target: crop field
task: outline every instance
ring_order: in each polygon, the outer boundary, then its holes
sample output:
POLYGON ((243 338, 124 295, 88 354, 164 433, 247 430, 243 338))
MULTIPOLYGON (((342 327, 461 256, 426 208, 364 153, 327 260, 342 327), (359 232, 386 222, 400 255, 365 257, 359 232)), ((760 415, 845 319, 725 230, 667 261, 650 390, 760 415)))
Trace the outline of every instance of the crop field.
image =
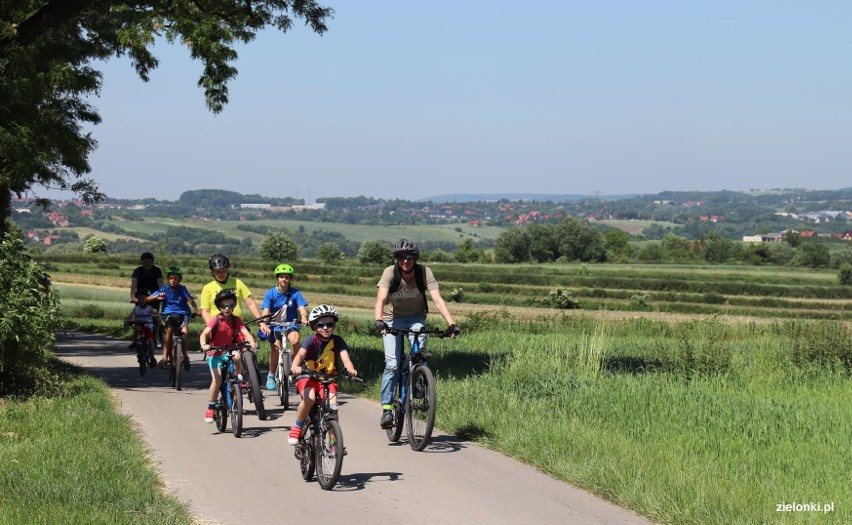
MULTIPOLYGON (((852 328, 852 287, 838 286, 835 272, 779 268, 721 266, 563 265, 482 265, 432 264, 446 300, 458 296, 462 301, 448 303, 464 333, 456 340, 430 339, 431 362, 438 378, 438 427, 520 459, 557 478, 585 488, 660 523, 694 524, 763 523, 849 523, 852 519, 852 448, 848 444, 852 429, 852 328), (778 512, 779 503, 832 504, 832 512, 778 512), (555 289, 562 289, 577 303, 574 309, 554 308, 550 298, 555 289)), ((382 267, 344 263, 331 266, 308 260, 295 262, 295 283, 311 303, 332 302, 344 313, 339 330, 353 349, 353 358, 367 381, 351 390, 377 400, 383 357, 379 338, 370 332, 375 285, 382 267)), ((130 337, 119 321, 129 310, 129 279, 135 257, 59 255, 41 256, 61 297, 65 328, 130 337)), ((231 266, 259 298, 274 282, 269 261, 234 257, 231 266)), ((184 284, 196 295, 210 278, 205 259, 196 257, 174 260, 188 271, 184 284)), ((197 335, 201 323, 192 322, 190 341, 197 335)), ((443 326, 432 313, 430 322, 443 326)))

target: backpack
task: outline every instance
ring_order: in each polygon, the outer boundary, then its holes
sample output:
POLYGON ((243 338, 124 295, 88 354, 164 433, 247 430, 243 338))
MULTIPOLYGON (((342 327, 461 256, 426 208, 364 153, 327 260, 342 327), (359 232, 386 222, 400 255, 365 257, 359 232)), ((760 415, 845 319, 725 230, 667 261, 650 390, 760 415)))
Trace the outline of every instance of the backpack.
MULTIPOLYGON (((428 305, 426 296, 425 271, 421 265, 416 264, 414 265, 415 281, 416 285, 423 298, 424 308, 425 313, 428 313, 428 305)), ((389 295, 394 293, 399 289, 402 278, 401 273, 397 265, 394 265, 394 272, 391 284, 389 288, 389 295)))
MULTIPOLYGON (((233 334, 233 339, 232 344, 236 345, 239 334, 236 330, 235 325, 235 321, 233 315, 229 317, 229 319, 233 334)), ((215 315, 216 323, 211 329, 210 342, 214 339, 218 331, 219 324, 221 320, 219 315, 215 315)))

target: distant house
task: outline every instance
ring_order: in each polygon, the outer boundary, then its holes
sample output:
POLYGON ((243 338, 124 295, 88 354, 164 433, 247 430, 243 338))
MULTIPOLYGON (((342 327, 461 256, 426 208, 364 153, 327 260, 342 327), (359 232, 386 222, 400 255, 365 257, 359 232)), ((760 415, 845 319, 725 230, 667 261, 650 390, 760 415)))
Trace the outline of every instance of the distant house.
POLYGON ((841 237, 844 240, 848 240, 846 241, 852 240, 852 230, 848 230, 844 232, 841 237))
POLYGON ((43 239, 43 243, 45 246, 49 246, 53 244, 56 241, 60 239, 60 236, 56 234, 49 234, 43 239))
POLYGON ((814 237, 816 234, 816 232, 812 230, 804 230, 800 232, 800 236, 805 237, 814 237))

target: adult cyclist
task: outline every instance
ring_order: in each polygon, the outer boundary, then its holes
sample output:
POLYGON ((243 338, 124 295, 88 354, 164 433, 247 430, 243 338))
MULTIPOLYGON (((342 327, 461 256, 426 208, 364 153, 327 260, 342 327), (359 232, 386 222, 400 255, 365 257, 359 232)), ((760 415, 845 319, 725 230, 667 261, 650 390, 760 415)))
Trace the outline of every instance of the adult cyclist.
MULTIPOLYGON (((160 289, 164 285, 163 274, 160 268, 154 265, 154 255, 149 252, 141 253, 140 260, 140 266, 134 269, 131 279, 130 296, 130 303, 138 303, 138 294, 143 293, 147 296, 160 289)), ((157 348, 161 348, 162 342, 159 337, 160 319, 158 315, 153 315, 155 344, 157 348)), ((147 304, 155 311, 159 311, 160 305, 160 301, 154 301, 147 304)))
MULTIPOLYGON (((393 246, 394 264, 385 268, 379 281, 375 305, 375 326, 382 333, 385 357, 385 368, 382 376, 381 393, 382 414, 379 425, 384 429, 393 426, 393 393, 397 387, 398 369, 404 347, 404 339, 402 334, 395 335, 388 333, 388 328, 403 329, 416 329, 424 327, 428 310, 426 294, 427 290, 439 312, 448 324, 452 337, 461 333, 440 293, 438 283, 429 267, 418 265, 420 252, 415 243, 405 240, 401 240, 393 246)), ((421 349, 425 346, 425 334, 421 338, 421 349)))
POLYGON ((241 317, 241 304, 245 303, 246 307, 256 318, 260 316, 260 311, 251 296, 251 290, 239 279, 231 277, 229 273, 230 262, 226 256, 216 253, 209 258, 208 264, 214 279, 203 287, 200 300, 201 314, 206 325, 214 317, 219 314, 219 310, 215 303, 215 298, 220 291, 227 289, 233 289, 237 299, 233 315, 241 317))

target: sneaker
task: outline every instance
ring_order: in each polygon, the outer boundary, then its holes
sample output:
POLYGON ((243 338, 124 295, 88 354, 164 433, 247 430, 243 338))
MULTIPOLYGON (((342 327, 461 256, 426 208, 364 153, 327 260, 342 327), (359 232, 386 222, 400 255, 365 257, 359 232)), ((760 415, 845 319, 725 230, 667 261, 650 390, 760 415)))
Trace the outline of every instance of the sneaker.
POLYGON ((206 412, 205 413, 205 419, 204 419, 206 423, 212 423, 214 422, 214 418, 215 412, 213 408, 207 408, 206 412))
POLYGON ((148 366, 149 368, 153 368, 157 367, 157 361, 154 359, 150 359, 148 362, 148 366))
POLYGON ((183 366, 184 370, 189 371, 190 369, 190 362, 188 357, 185 357, 183 360, 183 366))
POLYGON ((168 367, 169 365, 167 360, 165 359, 161 359, 157 364, 158 367, 163 370, 168 369, 168 367))
POLYGON ((392 411, 387 409, 383 411, 380 421, 380 427, 385 429, 394 427, 394 417, 392 411))
POLYGON ((275 391, 277 388, 277 383, 274 374, 270 373, 267 375, 266 388, 267 390, 271 391, 275 391))
POLYGON ((294 424, 291 428, 288 437, 288 442, 291 446, 295 446, 298 444, 303 428, 299 427, 294 424))

